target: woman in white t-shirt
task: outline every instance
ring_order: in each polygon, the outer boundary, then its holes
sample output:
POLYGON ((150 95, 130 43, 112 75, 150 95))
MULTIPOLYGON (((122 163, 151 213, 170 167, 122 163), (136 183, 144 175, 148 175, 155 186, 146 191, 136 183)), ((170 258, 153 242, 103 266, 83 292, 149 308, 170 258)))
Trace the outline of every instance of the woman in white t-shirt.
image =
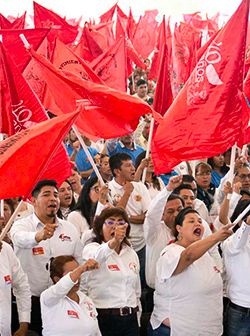
POLYGON ((103 336, 139 336, 138 318, 137 313, 140 307, 140 299, 141 293, 139 271, 139 262, 137 254, 130 246, 128 239, 130 228, 128 217, 124 209, 116 207, 104 209, 99 216, 96 216, 93 227, 94 238, 92 243, 86 245, 83 251, 83 259, 93 258, 97 260, 100 266, 97 271, 84 274, 83 289, 93 301, 97 309, 100 331, 103 336))
POLYGON ((220 273, 212 257, 207 253, 209 249, 217 243, 227 238, 232 234, 231 225, 225 226, 215 233, 202 240, 204 228, 199 214, 194 210, 190 208, 184 208, 177 216, 175 221, 176 237, 176 242, 169 245, 163 250, 157 263, 156 282, 156 288, 154 296, 154 309, 151 317, 148 335, 170 336, 203 336, 207 335, 216 336, 221 336, 223 331, 222 322, 222 281, 220 273))
POLYGON ((79 291, 79 282, 81 275, 85 272, 97 269, 99 264, 94 260, 90 259, 80 266, 73 256, 59 256, 52 259, 50 266, 50 275, 54 284, 42 293, 40 298, 41 304, 41 309, 43 328, 42 334, 45 336, 66 336, 70 335, 77 336, 100 336, 100 333, 97 320, 97 313, 92 300, 83 293, 79 291))

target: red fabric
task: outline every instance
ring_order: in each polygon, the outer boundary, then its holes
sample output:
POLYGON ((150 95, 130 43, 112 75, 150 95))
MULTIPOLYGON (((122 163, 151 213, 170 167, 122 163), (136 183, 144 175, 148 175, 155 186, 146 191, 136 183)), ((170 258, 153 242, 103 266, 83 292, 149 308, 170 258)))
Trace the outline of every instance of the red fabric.
POLYGON ((182 161, 198 159, 214 156, 227 150, 238 140, 242 126, 242 110, 241 93, 243 81, 243 73, 245 49, 249 7, 249 0, 243 0, 238 9, 210 45, 202 57, 185 85, 159 124, 154 139, 154 149, 152 153, 156 174, 168 172, 175 166, 182 161))
POLYGON ((145 60, 150 54, 153 50, 156 42, 156 31, 158 24, 155 18, 157 16, 158 12, 157 10, 153 10, 149 11, 145 11, 144 17, 140 17, 139 21, 137 24, 135 32, 133 38, 132 42, 135 49, 138 53, 142 55, 145 60))
MULTIPOLYGON (((138 67, 144 70, 148 69, 147 68, 147 65, 144 63, 142 59, 137 52, 133 46, 131 40, 127 38, 126 41, 126 46, 128 59, 129 59, 138 67)), ((131 73, 128 73, 128 75, 131 75, 131 73)))
POLYGON ((21 17, 15 18, 12 22, 10 21, 6 18, 0 13, 0 25, 1 29, 24 29, 25 27, 25 25, 26 11, 21 17))
POLYGON ((125 46, 125 38, 120 38, 115 44, 92 62, 91 65, 92 68, 99 77, 104 81, 106 85, 117 90, 126 92, 127 79, 127 75, 126 62, 127 58, 125 46))
POLYGON ((49 35, 50 40, 54 42, 54 38, 58 36, 66 44, 74 42, 78 34, 78 26, 73 26, 67 23, 67 21, 51 10, 48 9, 33 1, 34 7, 34 23, 36 28, 51 28, 51 31, 49 35))
POLYGON ((116 28, 116 32, 115 37, 116 35, 116 40, 117 40, 121 37, 125 37, 126 35, 126 31, 125 33, 126 29, 127 21, 123 19, 118 15, 117 14, 116 28))
POLYGON ((40 29, 35 29, 13 30, 1 30, 2 39, 5 47, 12 56, 13 60, 21 71, 23 71, 31 59, 30 54, 26 50, 22 41, 19 36, 19 34, 24 34, 24 35, 34 50, 37 50, 47 35, 50 30, 42 28, 40 29))
POLYGON ((130 7, 129 14, 127 24, 127 35, 132 41, 134 34, 134 33, 136 29, 136 23, 132 13, 132 11, 130 7))
MULTIPOLYGON (((12 59, 9 53, 8 54, 2 44, 0 44, 1 58, 1 109, 0 132, 12 135, 48 119, 45 110, 31 89, 12 59)), ((47 165, 48 172, 45 174, 50 174, 61 184, 70 174, 71 165, 70 165, 67 154, 63 145, 58 147, 57 152, 53 152, 53 161, 47 165)), ((49 142, 46 141, 42 142, 30 152, 27 150, 27 154, 30 158, 27 161, 33 158, 35 165, 35 161, 39 161, 41 156, 41 148, 49 146, 49 142), (34 151, 39 150, 39 155, 34 151)), ((26 167, 26 161, 23 157, 22 161, 22 165, 26 167)), ((29 177, 32 172, 27 171, 26 176, 29 177)), ((10 184, 6 183, 10 189, 10 184)), ((50 151, 54 149, 51 146, 50 151)), ((12 169, 18 169, 16 166, 15 168, 12 169)))
MULTIPOLYGON (((101 23, 96 25, 91 24, 90 26, 91 30, 95 29, 94 30, 101 33, 106 40, 106 44, 108 48, 109 47, 114 44, 115 40, 113 30, 113 21, 109 21, 105 23, 101 23)), ((105 49, 104 47, 103 49, 105 49)))
POLYGON ((89 28, 85 25, 82 32, 81 38, 77 47, 75 51, 78 55, 86 61, 90 62, 96 58, 103 53, 103 51, 97 42, 95 41, 94 37, 89 30, 89 28))
POLYGON ((1 185, 0 192, 0 198, 3 199, 22 196, 27 199, 35 184, 40 180, 45 179, 53 179, 57 181, 60 186, 62 176, 65 180, 71 173, 71 166, 68 162, 68 169, 62 171, 58 161, 56 165, 51 164, 55 161, 55 153, 61 145, 60 144, 77 116, 77 112, 71 114, 65 115, 49 120, 45 121, 30 128, 22 131, 8 138, 0 143, 0 181, 1 185))
POLYGON ((249 69, 247 75, 244 81, 243 86, 242 105, 243 112, 242 115, 242 134, 240 140, 236 143, 241 147, 245 144, 246 144, 250 143, 250 129, 249 125, 250 115, 250 71, 249 69))
POLYGON ((110 9, 100 16, 100 21, 101 23, 111 21, 114 15, 117 5, 117 2, 115 5, 110 8, 110 9))
POLYGON ((77 119, 76 124, 83 133, 87 133, 95 137, 108 138, 118 137, 132 132, 136 128, 140 116, 148 113, 152 113, 150 106, 138 98, 130 96, 125 93, 117 91, 108 87, 85 81, 76 76, 65 77, 62 73, 54 68, 48 61, 31 50, 32 55, 40 65, 43 76, 46 80, 47 84, 54 96, 56 102, 64 114, 74 110, 76 105, 76 100, 85 99, 88 106, 91 102, 92 107, 91 111, 86 115, 85 111, 77 119), (98 119, 96 116, 94 109, 98 110, 98 119), (93 124, 89 130, 89 123, 93 124), (121 124, 118 130, 117 123, 121 124))

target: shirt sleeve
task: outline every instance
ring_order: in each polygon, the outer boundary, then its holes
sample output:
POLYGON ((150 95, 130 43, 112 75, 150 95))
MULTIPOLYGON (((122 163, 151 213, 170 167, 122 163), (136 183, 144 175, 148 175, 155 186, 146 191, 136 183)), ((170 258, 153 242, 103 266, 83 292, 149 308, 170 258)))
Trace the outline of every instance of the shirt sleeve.
POLYGON ((148 190, 144 184, 141 182, 137 182, 140 183, 142 199, 142 209, 143 213, 147 212, 149 208, 151 202, 151 198, 148 190))
POLYGON ((67 295, 67 294, 70 290, 77 282, 75 283, 71 280, 70 275, 70 273, 68 273, 59 280, 58 282, 47 289, 41 294, 41 299, 40 297, 41 303, 42 303, 46 306, 52 306, 56 304, 67 295))
POLYGON ((146 243, 149 244, 154 242, 159 232, 161 225, 161 221, 164 210, 165 205, 169 196, 172 193, 165 188, 152 200, 147 213, 146 212, 146 217, 144 223, 144 235, 146 243))
POLYGON ((170 244, 172 245, 167 246, 162 252, 160 257, 157 263, 156 272, 157 278, 160 283, 162 283, 171 278, 179 262, 182 251, 183 252, 184 248, 175 244, 170 244))
POLYGON ((241 250, 245 247, 249 240, 250 229, 250 225, 248 225, 244 222, 242 222, 241 227, 231 236, 224 241, 221 246, 222 246, 223 253, 229 254, 230 255, 234 255, 240 253, 241 250))
POLYGON ((31 294, 27 276, 24 272, 22 268, 18 259, 9 245, 8 248, 8 253, 11 263, 12 274, 13 290, 13 294, 15 295, 17 303, 19 322, 30 322, 31 302, 31 294))
POLYGON ((27 227, 26 223, 22 220, 17 220, 13 225, 10 231, 11 240, 13 241, 14 246, 18 247, 19 248, 31 248, 37 245, 39 245, 38 244, 35 238, 37 232, 35 231, 33 232, 27 231, 27 227))

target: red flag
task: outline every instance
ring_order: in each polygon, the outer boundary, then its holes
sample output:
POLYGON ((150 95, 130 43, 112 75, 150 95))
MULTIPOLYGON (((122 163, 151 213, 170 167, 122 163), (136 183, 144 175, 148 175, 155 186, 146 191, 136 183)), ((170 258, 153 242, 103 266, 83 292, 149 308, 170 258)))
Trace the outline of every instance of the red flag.
POLYGON ((82 32, 81 38, 78 45, 77 46, 74 50, 78 55, 86 61, 90 62, 102 54, 103 51, 99 45, 95 40, 89 29, 86 24, 85 25, 82 32))
POLYGON ((176 165, 182 161, 211 157, 227 150, 238 140, 242 124, 242 114, 241 93, 243 81, 243 73, 247 26, 249 10, 249 0, 243 0, 238 9, 212 42, 197 64, 189 79, 165 115, 157 128, 154 140, 155 149, 152 153, 156 174, 168 172, 176 165))
POLYGON ((150 106, 138 98, 134 97, 122 92, 117 91, 108 87, 85 81, 77 76, 66 77, 59 71, 54 68, 52 64, 42 57, 36 54, 34 51, 30 50, 33 56, 41 66, 41 71, 50 89, 54 96, 56 102, 63 112, 67 113, 75 109, 75 100, 84 99, 88 100, 86 109, 88 110, 88 113, 84 110, 82 115, 77 119, 76 124, 83 133, 87 133, 95 137, 108 138, 118 137, 132 132, 137 126, 140 116, 148 113, 152 113, 150 106), (93 105, 91 109, 88 108, 89 102, 93 105), (116 126, 119 122, 119 128, 116 126), (64 99, 61 98, 63 95, 64 99))
POLYGON ((127 35, 132 41, 136 28, 136 23, 133 16, 131 8, 130 7, 129 14, 127 24, 127 35))
POLYGON ((162 43, 159 58, 159 67, 157 77, 157 81, 155 93, 154 97, 153 106, 154 110, 162 115, 164 115, 172 103, 173 99, 171 87, 170 75, 168 57, 168 53, 166 33, 165 15, 163 18, 162 25, 163 29, 162 34, 162 43))
MULTIPOLYGON (((48 119, 45 110, 31 89, 12 59, 9 53, 8 54, 2 44, 0 44, 1 84, 1 107, 0 132, 10 135, 14 134, 24 129, 29 128, 35 124, 39 123, 48 119)), ((53 161, 47 165, 47 168, 57 181, 61 183, 71 174, 71 166, 69 162, 67 154, 63 145, 61 145, 56 152, 53 153, 53 161)), ((39 146, 35 149, 39 149, 39 159, 40 157, 40 148, 50 145, 46 142, 41 142, 39 146)), ((26 164, 25 160, 23 158, 22 162, 26 164)), ((38 155, 33 155, 35 159, 38 155)), ((30 157, 33 156, 29 153, 30 157)))
POLYGON ((12 56, 13 60, 22 72, 30 60, 30 56, 27 52, 22 41, 19 36, 20 34, 24 34, 26 38, 32 46, 34 50, 37 50, 47 35, 49 31, 48 29, 26 29, 22 30, 1 30, 2 40, 5 47, 12 56))
POLYGON ((243 112, 242 115, 242 128, 241 130, 242 132, 240 140, 236 144, 241 147, 245 144, 246 144, 250 143, 250 127, 249 123, 250 119, 250 70, 248 70, 248 72, 243 84, 243 88, 242 105, 243 112))
POLYGON ((99 77, 104 81, 106 85, 117 90, 126 91, 127 79, 126 59, 125 38, 120 38, 115 44, 92 62, 91 65, 92 68, 99 77))
MULTIPOLYGON (((65 115, 49 120, 45 121, 30 128, 22 131, 8 138, 0 143, 0 184, 1 182, 0 198, 3 199, 22 196, 27 199, 34 186, 39 180, 46 179, 55 179, 59 184, 63 182, 58 177, 58 172, 61 176, 63 174, 51 164, 54 159, 54 155, 65 135, 68 131, 79 113, 74 113, 65 115), (39 149, 39 156, 37 152, 39 149)), ((65 179, 71 174, 71 170, 63 172, 65 179)))
POLYGON ((25 27, 25 25, 26 11, 21 17, 15 18, 14 19, 12 22, 7 19, 4 15, 0 13, 0 25, 1 29, 24 29, 25 27))
POLYGON ((33 2, 34 6, 34 23, 36 28, 50 28, 52 29, 50 34, 49 35, 52 41, 54 41, 54 38, 57 36, 66 44, 74 42, 78 34, 78 28, 77 26, 73 26, 67 23, 67 21, 59 16, 59 15, 35 2, 33 2))
POLYGON ((130 39, 128 38, 126 38, 126 45, 128 61, 127 72, 128 76, 132 75, 133 69, 131 62, 132 62, 138 67, 144 70, 148 69, 147 68, 147 65, 144 63, 142 59, 134 48, 130 39))
MULTIPOLYGON (((115 40, 113 30, 113 21, 109 21, 107 22, 94 25, 93 24, 89 25, 90 29, 93 31, 100 32, 104 38, 105 38, 107 47, 109 47, 114 44, 115 40)), ((103 44, 100 44, 100 40, 99 42, 100 46, 103 50, 107 48, 106 47, 102 47, 103 44)))
POLYGON ((117 3, 113 6, 106 12, 100 16, 100 21, 101 23, 105 22, 112 21, 112 19, 114 15, 117 5, 117 3))
POLYGON ((156 31, 158 24, 155 18, 157 16, 158 12, 157 10, 153 10, 149 11, 145 11, 144 17, 140 17, 139 21, 136 28, 132 42, 134 47, 137 51, 137 52, 143 56, 143 58, 147 58, 153 50, 156 42, 156 31))

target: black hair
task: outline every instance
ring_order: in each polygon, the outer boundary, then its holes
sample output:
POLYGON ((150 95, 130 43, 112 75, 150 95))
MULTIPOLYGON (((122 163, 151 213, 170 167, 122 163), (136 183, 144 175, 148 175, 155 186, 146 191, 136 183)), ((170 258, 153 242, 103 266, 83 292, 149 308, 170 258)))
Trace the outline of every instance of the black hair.
MULTIPOLYGON (((224 175, 229 171, 229 167, 227 166, 225 162, 224 163, 222 167, 220 167, 220 173, 224 175)), ((211 158, 208 158, 207 162, 212 168, 213 169, 215 168, 214 159, 214 157, 209 157, 211 158)), ((225 155, 223 154, 222 154, 223 156, 225 155)))
POLYGON ((194 213, 198 215, 200 214, 197 211, 190 207, 189 207, 182 209, 178 214, 175 219, 174 230, 174 235, 177 240, 178 232, 176 228, 177 224, 178 225, 182 226, 186 215, 190 213, 194 213))
POLYGON ((94 176, 88 179, 85 183, 82 189, 75 207, 73 210, 76 210, 80 212, 83 217, 85 217, 90 227, 92 227, 94 217, 96 209, 97 203, 93 204, 89 196, 91 188, 98 182, 98 177, 94 176))
POLYGON ((199 162, 195 167, 195 175, 197 175, 199 168, 204 169, 205 169, 211 172, 212 170, 211 164, 210 166, 208 163, 203 162, 199 162))
POLYGON ((58 190, 57 182, 55 180, 51 180, 46 179, 39 181, 35 186, 32 191, 32 196, 36 198, 39 194, 41 191, 41 189, 45 186, 50 186, 54 187, 58 190))
POLYGON ((174 189, 173 193, 177 194, 178 195, 179 195, 181 190, 187 189, 192 191, 193 193, 193 187, 192 189, 191 185, 187 184, 181 184, 181 185, 174 189))
POLYGON ((67 262, 76 261, 76 260, 73 256, 69 255, 60 255, 62 256, 52 257, 50 260, 50 264, 49 269, 50 273, 50 277, 52 280, 55 284, 54 277, 62 278, 63 276, 64 270, 64 266, 67 262))
MULTIPOLYGON (((141 152, 136 158, 135 163, 135 169, 137 170, 141 162, 145 157, 146 155, 146 151, 141 152)), ((159 181, 157 177, 153 172, 152 174, 152 178, 153 188, 158 190, 160 191, 161 189, 159 181)), ((145 180, 144 184, 145 184, 148 189, 149 187, 149 186, 147 182, 145 180)))
POLYGON ((185 207, 185 203, 182 197, 177 194, 173 193, 171 193, 167 200, 167 202, 170 201, 178 199, 181 201, 183 207, 185 207))
POLYGON ((120 152, 111 156, 109 160, 109 163, 112 174, 114 177, 116 176, 114 171, 116 170, 114 169, 120 169, 124 161, 132 160, 131 156, 129 154, 120 152))
MULTIPOLYGON (((73 189, 71 183, 67 180, 63 181, 69 184, 67 185, 71 186, 70 187, 72 191, 72 200, 70 205, 69 206, 70 211, 71 211, 75 208, 76 204, 73 192, 73 189)), ((57 212, 57 216, 62 219, 64 219, 60 206, 57 212)))
POLYGON ((148 82, 147 81, 143 79, 139 79, 136 83, 136 85, 137 89, 140 85, 146 85, 144 84, 148 85, 148 82))
POLYGON ((186 174, 185 173, 182 177, 182 182, 185 183, 186 182, 191 183, 195 181, 195 179, 192 175, 186 174))
POLYGON ((10 197, 9 199, 5 199, 4 202, 5 203, 9 206, 11 213, 12 214, 13 214, 15 210, 14 202, 10 197))
POLYGON ((127 224, 128 222, 128 227, 126 233, 126 237, 123 242, 129 246, 130 246, 128 239, 130 231, 130 224, 129 219, 127 213, 123 208, 117 207, 113 207, 111 208, 105 208, 101 213, 99 216, 96 216, 93 224, 93 230, 94 236, 93 241, 98 243, 101 244, 104 240, 103 229, 103 225, 106 219, 113 216, 120 216, 124 219, 127 224))
POLYGON ((250 168, 250 165, 246 162, 245 162, 239 167, 238 168, 235 172, 236 177, 238 174, 238 170, 242 168, 250 168))

